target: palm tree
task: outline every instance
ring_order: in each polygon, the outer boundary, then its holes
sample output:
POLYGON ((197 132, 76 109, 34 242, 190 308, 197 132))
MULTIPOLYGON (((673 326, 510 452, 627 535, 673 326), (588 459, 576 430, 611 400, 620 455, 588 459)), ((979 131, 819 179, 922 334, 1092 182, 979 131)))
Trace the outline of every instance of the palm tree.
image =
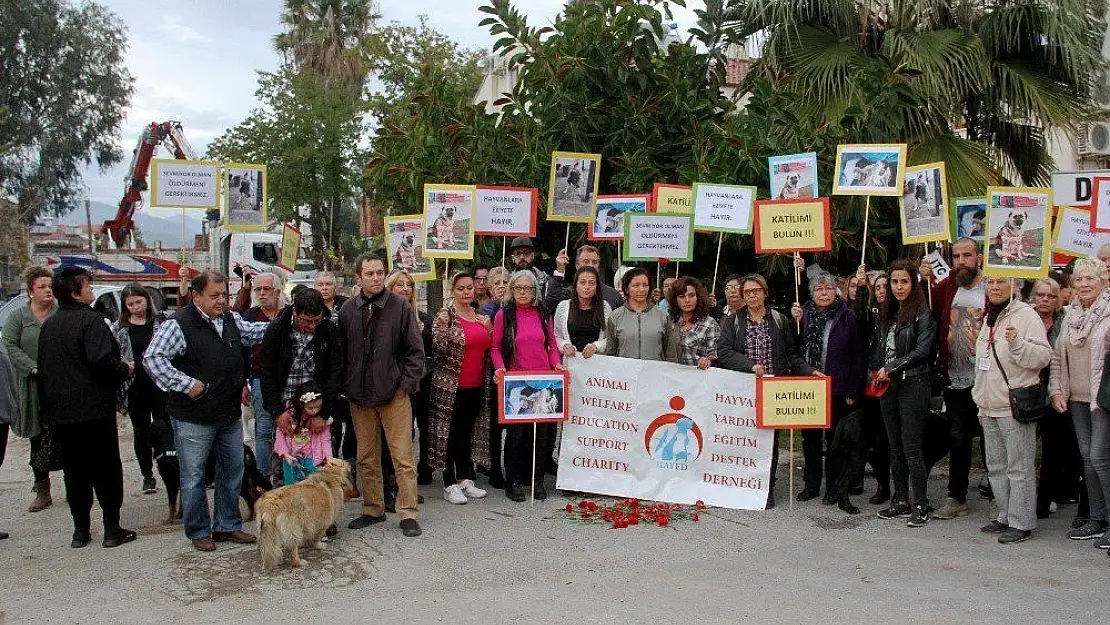
POLYGON ((368 75, 368 63, 365 51, 365 43, 380 16, 373 0, 287 0, 280 20, 287 30, 274 38, 275 48, 285 56, 285 60, 298 72, 316 75, 324 81, 325 88, 329 88, 338 81, 356 84, 360 90, 368 75))
POLYGON ((1100 50, 1106 31, 1107 0, 730 0, 725 8, 733 41, 753 36, 764 39, 762 56, 748 76, 749 82, 769 80, 777 93, 790 93, 801 118, 847 127, 857 142, 908 142, 911 164, 946 160, 951 188, 956 195, 978 195, 989 185, 1007 181, 1033 185, 1046 184, 1053 165, 1047 145, 1047 127, 1075 128, 1094 114, 1096 82, 1106 65, 1100 50))

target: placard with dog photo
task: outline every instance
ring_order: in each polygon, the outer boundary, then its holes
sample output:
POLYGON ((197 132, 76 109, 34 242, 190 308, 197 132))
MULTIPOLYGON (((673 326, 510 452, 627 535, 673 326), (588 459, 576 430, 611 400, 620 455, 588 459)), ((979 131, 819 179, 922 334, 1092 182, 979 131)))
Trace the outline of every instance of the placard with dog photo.
POLYGON ((945 163, 938 162, 907 168, 903 184, 903 191, 900 202, 900 210, 903 244, 910 244, 949 240, 951 233, 948 209, 948 196, 945 163))
POLYGON ((589 240, 598 241, 612 240, 619 241, 624 238, 624 222, 626 213, 646 213, 648 208, 649 196, 645 194, 630 194, 628 195, 602 195, 598 197, 595 217, 592 226, 587 233, 589 240))
POLYGON ((436 279, 435 264, 424 255, 424 215, 406 215, 406 216, 385 217, 385 238, 390 270, 391 272, 403 269, 409 272, 415 281, 427 281, 436 279))
POLYGON ((424 184, 425 243, 424 254, 427 258, 447 258, 470 259, 474 253, 474 210, 476 187, 469 185, 424 184))
POLYGON ((833 195, 901 196, 902 192, 902 182, 905 176, 906 160, 906 144, 850 144, 837 146, 833 195))
POLYGON ((815 152, 781 156, 773 156, 768 158, 770 178, 771 199, 805 199, 818 197, 818 180, 817 157, 815 152))
POLYGON ((552 221, 588 223, 594 220, 598 190, 601 154, 565 152, 552 152, 547 213, 547 220, 552 221))
POLYGON ((953 203, 951 214, 953 241, 963 238, 970 238, 980 243, 985 240, 986 198, 974 197, 972 198, 956 198, 953 203))
POLYGON ((222 187, 224 203, 223 224, 226 229, 236 231, 264 231, 267 224, 267 170, 266 165, 234 163, 227 163, 222 187))
POLYGON ((526 371, 524 372, 505 372, 497 384, 499 410, 498 415, 499 423, 508 424, 551 423, 565 421, 568 415, 569 401, 569 374, 565 371, 526 371))
POLYGON ((1048 228, 1051 217, 1052 193, 1050 188, 989 187, 987 195, 986 248, 987 248, 984 275, 1000 277, 1029 278, 1047 277, 1051 258, 1049 253, 1050 243, 1048 228))

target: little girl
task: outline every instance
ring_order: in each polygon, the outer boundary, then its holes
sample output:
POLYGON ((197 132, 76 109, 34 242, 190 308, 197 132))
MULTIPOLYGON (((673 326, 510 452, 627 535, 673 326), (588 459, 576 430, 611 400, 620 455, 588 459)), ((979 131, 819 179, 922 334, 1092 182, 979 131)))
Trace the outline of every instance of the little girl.
POLYGON ((300 481, 330 459, 331 455, 330 428, 323 428, 318 434, 313 434, 307 426, 308 422, 319 415, 322 408, 322 394, 316 382, 309 382, 298 387, 292 403, 293 420, 292 435, 288 435, 278 430, 275 437, 274 452, 282 462, 284 484, 289 485, 300 481))

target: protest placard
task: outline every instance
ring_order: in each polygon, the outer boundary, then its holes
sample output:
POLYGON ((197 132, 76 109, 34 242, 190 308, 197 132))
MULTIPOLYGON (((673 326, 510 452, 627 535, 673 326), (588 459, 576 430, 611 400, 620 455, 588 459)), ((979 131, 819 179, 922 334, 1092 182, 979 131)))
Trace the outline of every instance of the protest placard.
POLYGON ((832 397, 831 378, 825 376, 781 377, 763 376, 756 379, 756 412, 757 426, 761 428, 780 429, 796 429, 829 428, 831 423, 832 397))
POLYGON ((538 223, 537 216, 539 201, 539 190, 535 188, 503 187, 478 185, 476 189, 475 210, 475 234, 479 235, 512 237, 519 236, 535 237, 537 233, 538 223))
POLYGON ((1072 206, 1060 206, 1058 211, 1055 223, 1054 252, 1080 258, 1096 257, 1098 251, 1101 246, 1110 242, 1110 232, 1093 232, 1090 227, 1090 209, 1072 206))
POLYGON ((693 213, 692 198, 692 188, 688 186, 659 183, 654 183, 649 210, 654 213, 688 215, 693 213))
POLYGON ((635 260, 653 261, 664 259, 676 261, 692 261, 694 230, 692 216, 627 213, 625 217, 625 230, 623 256, 624 260, 635 260))
POLYGON ((756 194, 756 187, 748 186, 696 183, 692 187, 694 223, 696 229, 713 232, 747 234, 752 233, 753 205, 756 194))
POLYGON ((203 209, 217 209, 219 205, 219 163, 211 161, 164 159, 153 159, 150 163, 150 192, 148 196, 148 202, 151 207, 165 207, 203 209))
POLYGON ((760 200, 755 203, 755 248, 757 253, 776 253, 818 251, 827 251, 831 249, 831 227, 829 199, 825 197, 806 200, 760 200))

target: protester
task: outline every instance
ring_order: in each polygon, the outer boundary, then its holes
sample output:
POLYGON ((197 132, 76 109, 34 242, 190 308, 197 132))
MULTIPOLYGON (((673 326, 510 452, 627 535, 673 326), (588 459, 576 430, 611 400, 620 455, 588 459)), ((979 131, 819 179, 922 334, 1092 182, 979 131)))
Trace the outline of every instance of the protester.
MULTIPOLYGON (((874 505, 886 503, 890 498, 890 453, 886 430, 878 397, 870 397, 865 394, 857 402, 863 415, 862 434, 867 463, 871 465, 877 488, 875 494, 867 500, 874 505)), ((856 297, 853 303, 852 310, 857 319, 859 345, 869 345, 878 328, 880 307, 887 297, 885 274, 869 275, 861 265, 856 274, 856 297)), ((850 494, 862 494, 862 484, 850 494)), ((873 375, 875 371, 868 371, 865 367, 865 373, 873 375)))
POLYGON ((598 271, 590 266, 584 266, 577 270, 574 277, 574 296, 559 303, 555 313, 554 329, 557 342, 562 355, 569 358, 580 354, 587 359, 599 351, 604 351, 607 342, 606 333, 606 321, 612 313, 609 303, 604 300, 598 287, 600 283, 598 271))
POLYGON ((328 271, 318 272, 313 285, 323 298, 327 309, 332 319, 333 323, 338 324, 338 311, 347 300, 346 296, 337 294, 337 279, 334 273, 328 271))
POLYGON ((103 317, 89 305, 94 301, 91 274, 84 268, 64 266, 55 273, 51 287, 59 304, 57 312, 43 323, 39 338, 39 382, 43 391, 42 402, 43 415, 52 432, 62 464, 67 497, 74 526, 71 547, 80 548, 91 542, 91 513, 94 491, 103 515, 103 547, 115 547, 136 539, 136 532, 120 527, 120 510, 123 499, 123 474, 118 442, 116 411, 119 388, 132 375, 132 366, 122 360, 119 347, 103 317))
POLYGON ((1075 262, 1072 275, 1072 284, 1076 299, 1066 312, 1052 361, 1049 389, 1053 406, 1060 412, 1070 411, 1084 465, 1085 483, 1089 504, 1089 520, 1081 526, 1070 530, 1067 537, 1076 540, 1103 538, 1097 543, 1100 548, 1110 548, 1110 541, 1104 536, 1108 530, 1107 503, 1110 499, 1110 418, 1095 402, 1100 390, 1107 348, 1106 334, 1110 327, 1110 290, 1106 289, 1106 266, 1095 259, 1080 259, 1075 262))
MULTIPOLYGON (((348 399, 340 393, 331 398, 331 406, 327 414, 331 417, 330 437, 332 448, 332 457, 339 457, 349 462, 353 472, 356 465, 357 447, 348 399)), ((324 301, 334 331, 338 332, 339 318, 339 310, 349 297, 337 294, 337 277, 331 272, 324 271, 317 274, 314 284, 324 301)))
POLYGON ((648 300, 651 290, 649 275, 645 269, 636 267, 629 270, 622 276, 622 289, 628 296, 626 302, 609 316, 606 327, 607 339, 603 354, 645 360, 660 360, 677 363, 679 334, 669 316, 648 300))
MULTIPOLYGON (((862 424, 845 422, 862 393, 864 385, 864 363, 856 318, 838 293, 836 279, 830 274, 822 272, 809 279, 810 299, 804 306, 797 303, 792 307, 792 315, 801 327, 801 350, 806 362, 820 374, 830 376, 832 384, 832 407, 829 429, 803 429, 803 450, 805 461, 804 488, 797 496, 798 501, 808 501, 821 495, 822 458, 824 454, 826 488, 823 503, 829 505, 836 504, 845 512, 856 515, 861 511, 850 502, 851 489, 862 472, 863 449, 860 436, 862 424), (834 437, 839 429, 838 446, 834 451, 834 437), (823 454, 823 446, 827 446, 827 452, 823 454)), ((859 414, 852 419, 862 419, 859 414)))
MULTIPOLYGON (((1082 482, 1083 466, 1072 420, 1070 414, 1058 412, 1051 405, 1045 417, 1037 423, 1042 446, 1040 473, 1040 479, 1037 486, 1037 499, 1036 510, 1038 518, 1046 518, 1053 512, 1054 504, 1073 503, 1080 499, 1079 492, 1084 491, 1082 482)), ((1031 302, 1043 325, 1050 346, 1055 346, 1063 325, 1064 312, 1061 305, 1060 286, 1053 278, 1038 279, 1034 284, 1031 302)), ((1047 385, 1049 381, 1051 366, 1045 366, 1041 371, 1041 382, 1047 385)), ((1090 510, 1081 510, 1085 520, 1090 510)))
POLYGON ((978 408, 983 428, 989 478, 999 509, 996 519, 981 528, 984 533, 999 533, 998 542, 1002 544, 1016 543, 1029 539, 1036 524, 1036 479, 1035 475, 1036 423, 1023 423, 1014 418, 1011 402, 1011 390, 1040 384, 1040 370, 1051 363, 1052 353, 1043 324, 1034 310, 1019 299, 1014 299, 1015 286, 1011 278, 986 278, 986 319, 975 343, 975 359, 980 365, 974 369, 973 399, 978 408))
MULTIPOLYGON (((594 269, 599 275, 598 287, 604 301, 614 310, 618 308, 625 302, 619 291, 600 281, 601 263, 600 251, 594 245, 583 245, 577 249, 575 264, 576 269, 587 267, 594 269)), ((568 260, 566 254, 566 250, 562 250, 556 260, 557 266, 547 293, 544 298, 544 305, 549 310, 555 310, 559 303, 573 298, 574 284, 567 279, 573 277, 566 275, 568 260)))
MULTIPOLYGON (((299 385, 285 402, 282 415, 289 415, 288 427, 279 427, 275 437, 274 453, 281 465, 283 482, 287 485, 298 483, 310 474, 315 472, 331 458, 331 444, 329 430, 325 427, 317 427, 315 423, 322 420, 325 399, 321 387, 315 380, 309 380, 299 385)), ((335 531, 329 528, 328 535, 334 535, 335 531)))
POLYGON ((360 294, 345 303, 340 312, 341 341, 345 348, 344 391, 350 402, 358 443, 358 474, 362 484, 363 507, 361 515, 350 522, 349 529, 361 529, 385 520, 385 514, 381 457, 381 434, 383 429, 395 470, 398 486, 396 508, 401 518, 400 527, 407 538, 419 536, 417 484, 413 450, 413 418, 409 396, 418 391, 424 368, 423 345, 417 317, 409 301, 385 289, 385 263, 374 254, 364 254, 357 259, 355 265, 360 281, 360 294))
POLYGON ((936 327, 918 280, 917 269, 906 260, 894 261, 888 276, 890 295, 880 308, 878 330, 872 337, 870 352, 870 368, 876 371, 874 379, 891 384, 880 401, 889 441, 894 488, 891 505, 877 514, 884 519, 909 517, 908 527, 922 527, 929 521, 926 468, 923 445, 931 383, 931 364, 934 354, 936 327), (910 502, 912 484, 912 508, 910 502))
MULTIPOLYGON (((717 367, 753 374, 757 377, 769 376, 812 375, 815 369, 803 359, 800 352, 796 324, 781 313, 766 307, 768 296, 768 284, 762 275, 750 274, 740 279, 744 307, 724 320, 719 341, 717 367)), ((774 489, 779 456, 778 435, 776 430, 773 446, 769 490, 766 506, 769 510, 775 506, 774 489)))
MULTIPOLYGON (((430 445, 431 429, 429 421, 431 384, 436 362, 432 336, 432 321, 428 314, 418 307, 415 292, 416 284, 411 274, 402 268, 391 273, 386 279, 386 289, 407 300, 418 318, 417 326, 420 332, 424 350, 425 364, 419 390, 411 396, 412 411, 418 434, 417 438, 419 455, 417 470, 418 485, 431 484, 433 480, 430 459, 430 445)), ((390 475, 390 486, 386 495, 386 504, 387 512, 395 506, 396 480, 392 472, 392 465, 388 447, 382 447, 383 471, 390 475)), ((418 503, 423 503, 422 496, 418 496, 418 503)))
POLYGON ((30 445, 29 465, 33 470, 35 496, 27 512, 38 512, 52 505, 49 471, 62 469, 57 463, 53 440, 42 417, 40 402, 38 364, 39 337, 43 323, 59 309, 51 287, 54 274, 42 267, 31 267, 24 273, 29 303, 13 312, 6 318, 2 332, 4 345, 10 359, 16 377, 20 411, 11 424, 11 429, 18 436, 29 439, 30 445))
POLYGON ((325 438, 331 445, 330 434, 322 436, 339 393, 343 362, 342 347, 339 342, 338 331, 332 320, 322 296, 316 289, 305 287, 294 294, 292 306, 285 308, 267 328, 262 341, 260 384, 263 405, 269 414, 277 415, 276 426, 287 438, 295 434, 294 413, 289 408, 298 396, 298 389, 309 382, 314 382, 320 390, 322 405, 320 415, 302 422, 300 426, 309 428, 314 439, 325 438))
POLYGON ((698 280, 687 275, 677 279, 668 292, 669 309, 670 318, 677 328, 679 336, 679 363, 704 369, 711 368, 717 359, 717 347, 721 332, 720 326, 712 316, 708 293, 698 280))
POLYGON ((1107 269, 1110 269, 1110 243, 1103 243, 1100 247, 1097 253, 1098 260, 1102 262, 1107 269))
POLYGON ((508 285, 510 272, 503 267, 495 267, 488 272, 487 283, 490 296, 490 301, 480 307, 480 313, 492 319, 503 303, 509 296, 508 285))
MULTIPOLYGON (((952 245, 952 274, 950 278, 932 287, 932 303, 940 350, 939 369, 945 380, 944 403, 950 429, 950 443, 948 495, 943 506, 931 514, 934 518, 946 520, 969 514, 967 496, 972 457, 973 438, 982 435, 977 409, 971 397, 971 388, 976 377, 974 348, 977 335, 981 327, 985 302, 983 280, 980 269, 981 259, 978 242, 964 236, 952 245)), ((924 259, 920 265, 922 275, 929 280, 932 276, 931 267, 924 259)))
POLYGON ((240 417, 240 397, 247 378, 242 350, 261 343, 268 322, 249 323, 228 309, 228 278, 218 272, 209 270, 201 273, 190 282, 191 304, 179 310, 160 326, 145 354, 143 363, 154 382, 166 395, 166 409, 173 419, 177 457, 180 465, 183 524, 186 535, 197 551, 215 551, 217 542, 254 543, 255 536, 243 531, 238 502, 244 466, 243 426, 240 417), (211 454, 215 456, 214 517, 209 514, 205 485, 205 467, 211 454))
MULTIPOLYGON (((266 408, 261 387, 261 344, 251 349, 249 390, 254 417, 254 431, 255 451, 259 469, 265 477, 270 478, 272 468, 276 466, 272 454, 275 427, 273 414, 266 408)), ((242 318, 246 323, 269 322, 277 318, 283 309, 283 284, 280 277, 272 273, 254 274, 250 281, 251 287, 248 292, 253 296, 257 304, 244 311, 240 308, 233 309, 241 312, 242 318)), ((243 296, 241 292, 237 305, 243 304, 243 296)))
POLYGON ((720 307, 715 313, 715 315, 719 321, 725 317, 731 316, 744 307, 744 300, 741 294, 741 285, 743 277, 738 274, 733 274, 726 278, 723 288, 725 297, 720 307))
POLYGON ((167 419, 162 394, 141 365, 142 358, 160 324, 156 317, 154 305, 149 293, 140 283, 130 283, 120 294, 125 306, 119 320, 111 327, 120 346, 122 359, 133 366, 135 376, 126 387, 124 411, 128 414, 132 424, 134 449, 143 479, 142 491, 147 494, 156 492, 157 488, 153 472, 153 448, 151 436, 152 425, 156 422, 164 423, 167 419))
POLYGON ((491 268, 488 265, 479 263, 475 265, 472 271, 475 295, 474 302, 475 307, 479 309, 489 303, 491 299, 490 290, 488 284, 488 276, 491 268))
MULTIPOLYGON (((10 425, 20 419, 20 403, 17 391, 19 385, 6 349, 0 349, 0 467, 2 467, 5 458, 10 425)), ((10 535, 6 532, 0 530, 0 540, 7 539, 10 535)))
POLYGON ((475 282, 467 272, 457 272, 451 279, 451 304, 437 313, 432 329, 437 367, 432 379, 430 424, 435 438, 432 466, 443 471, 444 499, 453 504, 465 504, 470 499, 484 498, 488 493, 475 485, 476 474, 473 461, 485 462, 489 457, 488 442, 489 405, 487 390, 489 386, 489 354, 492 342, 492 325, 491 320, 473 309, 475 282))
MULTIPOLYGON (((552 320, 543 309, 537 291, 537 282, 533 272, 518 270, 510 277, 511 297, 497 314, 493 323, 492 362, 499 380, 506 371, 535 371, 562 370, 559 348, 556 341, 552 320)), ((533 428, 526 425, 506 425, 505 458, 506 496, 513 501, 522 501, 526 498, 524 484, 531 482, 532 466, 540 467, 533 483, 535 500, 547 499, 542 477, 546 459, 551 457, 555 429, 553 424, 535 425, 535 443, 533 447, 533 428)))
POLYGON ((669 295, 677 278, 672 276, 663 278, 662 287, 654 289, 651 296, 652 302, 658 306, 665 313, 669 313, 669 295))
MULTIPOLYGON (((527 237, 515 237, 509 245, 509 254, 512 272, 524 270, 530 271, 536 278, 539 302, 545 302, 553 283, 561 282, 561 280, 553 280, 547 273, 535 266, 535 259, 536 253, 531 239, 527 237)), ((566 257, 566 249, 560 251, 561 261, 564 267, 568 261, 566 257)))

